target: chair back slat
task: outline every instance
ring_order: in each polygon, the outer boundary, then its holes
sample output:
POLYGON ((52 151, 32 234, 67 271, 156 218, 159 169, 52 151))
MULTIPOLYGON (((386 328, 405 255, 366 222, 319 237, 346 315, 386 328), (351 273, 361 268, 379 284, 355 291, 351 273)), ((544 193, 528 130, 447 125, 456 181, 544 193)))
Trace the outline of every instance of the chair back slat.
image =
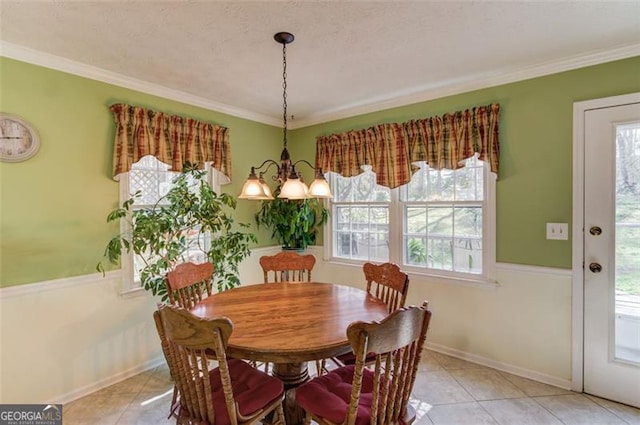
POLYGON ((263 271, 264 283, 275 282, 311 282, 311 273, 316 261, 315 256, 311 254, 301 255, 297 253, 288 251, 283 251, 271 256, 262 256, 259 261, 263 271))
POLYGON ((378 265, 370 263, 364 263, 363 270, 367 284, 367 291, 373 296, 383 301, 388 307, 389 313, 397 310, 405 305, 409 284, 409 279, 407 274, 401 271, 397 265, 392 263, 386 263, 378 265))
POLYGON ((172 271, 167 274, 167 291, 170 303, 189 309, 192 309, 196 304, 212 294, 212 277, 214 268, 212 263, 195 264, 191 262, 180 264, 172 271))
POLYGON ((409 404, 409 399, 415 379, 431 315, 426 301, 421 307, 400 308, 380 322, 355 322, 348 327, 347 334, 356 358, 350 405, 348 410, 346 424, 351 425, 355 424, 365 365, 368 357, 375 356, 373 364, 373 386, 370 424, 390 424, 405 423, 412 414, 409 404))

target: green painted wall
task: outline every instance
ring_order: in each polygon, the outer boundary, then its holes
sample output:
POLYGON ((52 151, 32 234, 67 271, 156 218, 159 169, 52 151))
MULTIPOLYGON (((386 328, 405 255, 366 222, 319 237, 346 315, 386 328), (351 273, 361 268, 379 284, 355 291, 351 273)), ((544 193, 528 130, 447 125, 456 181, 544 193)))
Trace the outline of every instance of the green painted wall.
POLYGON ((640 57, 628 59, 480 90, 294 130, 292 134, 291 153, 293 157, 314 158, 316 136, 368 127, 383 122, 402 122, 410 119, 428 117, 498 101, 501 106, 500 130, 501 162, 497 186, 497 260, 501 262, 565 268, 571 268, 571 241, 546 241, 546 222, 572 222, 572 140, 573 102, 618 95, 640 91, 640 57))
MULTIPOLYGON (((118 184, 111 179, 111 161, 114 126, 108 107, 114 103, 123 102, 213 122, 231 128, 233 183, 223 188, 227 193, 238 194, 251 166, 265 158, 278 158, 281 148, 281 128, 265 125, 127 89, 0 57, 0 110, 22 116, 38 129, 42 143, 40 152, 29 161, 13 164, 0 162, 0 287, 4 287, 92 273, 106 243, 117 229, 105 224, 105 216, 118 203, 118 184)), ((494 102, 501 103, 501 166, 497 188, 497 259, 503 262, 567 268, 571 267, 571 241, 546 241, 545 222, 572 222, 572 110, 573 102, 640 91, 640 57, 629 59, 490 88, 294 130, 290 134, 290 151, 294 158, 314 159, 316 136, 370 126, 382 122, 400 122, 494 102)), ((235 216, 237 221, 252 222, 259 203, 240 200, 235 216)), ((259 245, 272 245, 265 230, 258 231, 259 245)), ((310 182, 313 176, 309 172, 305 177, 310 182)))
MULTIPOLYGON (((281 148, 281 129, 100 82, 5 58, 0 56, 0 110, 21 116, 32 124, 40 133, 41 147, 37 155, 26 162, 16 163, 0 163, 0 287, 4 287, 92 273, 101 257, 106 244, 117 230, 115 226, 106 225, 106 214, 117 205, 119 184, 112 179, 111 163, 115 125, 108 107, 115 103, 127 103, 216 123, 229 128, 232 153, 232 184, 222 187, 229 193, 238 194, 251 166, 259 158, 274 157, 281 148)), ((236 221, 251 222, 259 204, 248 201, 239 201, 235 214, 236 221)), ((268 234, 262 231, 258 233, 262 245, 270 245, 268 234)))

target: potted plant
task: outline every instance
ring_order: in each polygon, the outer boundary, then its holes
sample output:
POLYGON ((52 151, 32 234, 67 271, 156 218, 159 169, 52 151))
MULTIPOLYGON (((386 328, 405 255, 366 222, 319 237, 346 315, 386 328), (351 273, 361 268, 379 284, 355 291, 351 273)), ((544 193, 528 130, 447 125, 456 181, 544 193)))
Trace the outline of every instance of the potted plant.
MULTIPOLYGON (((228 211, 236 208, 236 200, 229 194, 216 194, 204 178, 206 171, 199 170, 189 164, 185 164, 183 171, 174 179, 172 188, 151 208, 131 209, 141 193, 136 193, 118 208, 108 214, 107 223, 126 219, 129 223, 126 230, 121 232, 110 240, 106 247, 103 260, 116 264, 121 257, 123 247, 128 253, 131 249, 143 263, 140 273, 141 282, 144 288, 166 300, 166 274, 178 264, 189 260, 189 255, 198 252, 214 265, 214 283, 220 291, 239 286, 238 267, 240 262, 250 254, 250 242, 257 242, 255 235, 241 230, 250 226, 244 223, 235 224, 228 211)), ((98 271, 104 272, 104 266, 101 260, 97 266, 98 271)))
POLYGON ((277 197, 281 189, 280 184, 273 193, 275 200, 263 201, 260 210, 256 213, 255 218, 258 227, 263 226, 272 230, 271 237, 278 240, 284 250, 295 250, 302 251, 310 245, 315 244, 318 228, 328 222, 328 211, 319 199, 315 198, 296 200, 281 199, 277 197))

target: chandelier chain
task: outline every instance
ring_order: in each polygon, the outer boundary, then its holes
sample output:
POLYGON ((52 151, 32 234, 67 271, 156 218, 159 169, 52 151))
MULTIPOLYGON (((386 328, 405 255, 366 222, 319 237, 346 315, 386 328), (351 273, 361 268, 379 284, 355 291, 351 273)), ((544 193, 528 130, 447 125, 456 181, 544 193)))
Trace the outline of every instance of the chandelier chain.
POLYGON ((287 146, 287 83, 286 79, 287 75, 286 70, 287 66, 286 57, 286 43, 283 43, 283 86, 282 84, 283 90, 283 140, 284 148, 288 147, 287 146))
POLYGON ((280 162, 272 159, 266 159, 258 166, 252 166, 249 176, 242 189, 239 199, 268 200, 273 200, 274 196, 265 181, 264 176, 272 166, 276 168, 276 173, 270 178, 274 181, 278 181, 279 192, 278 197, 286 201, 290 199, 305 199, 310 197, 319 198, 332 198, 331 189, 323 176, 322 169, 314 166, 308 161, 304 159, 293 161, 287 149, 287 125, 288 121, 287 104, 287 68, 286 45, 294 41, 294 35, 287 32, 279 32, 273 35, 275 41, 282 44, 283 69, 282 73, 283 81, 282 85, 283 91, 283 141, 284 147, 280 156, 280 162), (315 179, 309 188, 303 181, 300 173, 296 170, 297 164, 305 164, 316 172, 315 179))

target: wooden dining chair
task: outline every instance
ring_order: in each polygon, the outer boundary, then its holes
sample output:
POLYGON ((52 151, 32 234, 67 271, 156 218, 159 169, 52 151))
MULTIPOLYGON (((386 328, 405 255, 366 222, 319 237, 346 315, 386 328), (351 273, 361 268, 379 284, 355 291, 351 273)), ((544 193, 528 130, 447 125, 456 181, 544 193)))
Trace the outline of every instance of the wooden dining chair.
POLYGON ((415 421, 416 413, 409 403, 431 315, 427 301, 422 306, 398 309, 380 322, 354 322, 347 329, 348 338, 356 357, 356 363, 333 370, 325 375, 314 378, 296 389, 296 402, 306 411, 305 424, 310 424, 312 419, 321 425, 410 424, 415 421), (375 355, 374 367, 370 369, 365 366, 367 355, 375 355))
MULTIPOLYGON (((169 366, 170 375, 174 381, 176 380, 175 375, 173 362, 170 361, 170 357, 168 344, 159 311, 154 311, 153 316, 156 328, 161 344, 162 351, 168 366, 169 366)), ((178 404, 177 402, 178 390, 176 385, 174 385, 172 397, 169 412, 168 419, 174 416, 177 418, 177 410, 178 404)))
POLYGON ((212 294, 212 277, 214 269, 213 264, 208 262, 200 264, 196 264, 189 262, 177 265, 173 270, 167 274, 167 292, 170 303, 189 309, 192 309, 196 304, 212 294))
POLYGON ((197 317, 182 307, 168 304, 160 307, 158 313, 163 330, 169 367, 175 382, 178 394, 177 423, 182 424, 221 425, 219 424, 240 425, 258 424, 272 414, 273 424, 284 425, 284 417, 282 403, 284 399, 284 385, 280 380, 254 368, 241 360, 226 358, 226 347, 233 330, 232 322, 227 318, 208 319, 197 317), (217 367, 211 367, 210 354, 214 353, 217 367))
MULTIPOLYGON (((170 303, 191 310, 196 304, 212 294, 212 276, 214 268, 212 263, 195 264, 191 262, 180 264, 171 272, 167 273, 167 291, 170 303)), ((254 367, 259 367, 258 363, 254 361, 248 361, 254 367)), ((265 366, 265 371, 268 370, 265 366)))
POLYGON ((363 266, 363 270, 367 284, 367 292, 387 305, 390 313, 404 306, 406 301, 409 285, 409 279, 407 274, 401 271, 397 265, 392 263, 384 263, 378 265, 366 262, 363 266))
POLYGON ((311 254, 302 255, 295 252, 287 251, 283 251, 271 256, 262 256, 259 261, 263 271, 265 283, 274 282, 310 282, 312 270, 315 264, 316 260, 315 256, 311 254))
MULTIPOLYGON (((367 292, 372 296, 384 302, 387 306, 390 313, 400 308, 404 307, 409 287, 409 279, 407 274, 401 271, 397 265, 392 263, 384 263, 378 265, 366 262, 363 266, 363 270, 367 284, 367 292)), ((339 366, 354 364, 356 359, 353 351, 330 359, 339 366)), ((370 356, 365 363, 370 364, 375 360, 370 356)))
MULTIPOLYGON (((287 251, 283 251, 271 256, 262 256, 259 261, 263 271, 264 283, 283 282, 311 282, 311 274, 316 261, 315 255, 309 254, 302 255, 295 252, 287 251)), ((316 369, 318 374, 322 374, 326 370, 324 360, 316 360, 316 369)), ((268 371, 269 367, 269 363, 264 363, 264 370, 268 371)))

